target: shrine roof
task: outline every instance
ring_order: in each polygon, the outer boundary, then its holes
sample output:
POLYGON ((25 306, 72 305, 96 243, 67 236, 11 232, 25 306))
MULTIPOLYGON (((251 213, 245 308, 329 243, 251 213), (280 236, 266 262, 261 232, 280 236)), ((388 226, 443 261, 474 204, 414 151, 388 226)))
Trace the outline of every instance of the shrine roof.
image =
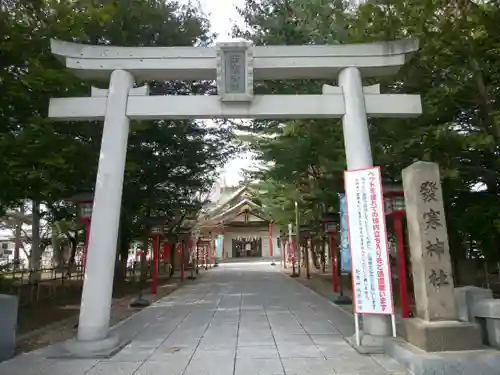
POLYGON ((233 220, 237 217, 243 212, 248 212, 257 217, 263 220, 267 220, 262 210, 261 206, 249 199, 243 199, 236 204, 231 206, 223 211, 219 212, 214 215, 209 215, 200 221, 200 226, 208 225, 221 224, 229 222, 233 220))
POLYGON ((217 204, 216 208, 219 208, 229 203, 246 191, 248 190, 248 186, 244 186, 239 188, 231 194, 226 196, 221 196, 219 200, 218 199, 217 204))
MULTIPOLYGON (((227 196, 222 195, 217 201, 215 205, 206 215, 212 216, 216 215, 226 210, 242 201, 244 199, 251 201, 251 197, 255 194, 251 191, 250 187, 245 185, 239 188, 231 194, 227 196)), ((253 203, 258 205, 260 207, 257 203, 253 202, 253 203)))
POLYGON ((243 213, 245 216, 245 223, 249 220, 254 222, 259 221, 267 221, 269 220, 263 210, 261 205, 255 201, 255 196, 256 192, 250 186, 242 186, 227 196, 222 195, 217 202, 215 207, 203 215, 198 222, 198 226, 216 226, 226 224, 235 221, 240 222, 241 216, 243 213))

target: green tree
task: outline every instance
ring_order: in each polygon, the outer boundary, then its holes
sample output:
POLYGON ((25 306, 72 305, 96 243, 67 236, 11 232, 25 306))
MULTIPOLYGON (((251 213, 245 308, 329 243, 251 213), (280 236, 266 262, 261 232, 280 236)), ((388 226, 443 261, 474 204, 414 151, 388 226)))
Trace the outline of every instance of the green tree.
MULTIPOLYGON (((49 39, 54 38, 84 43, 129 46, 182 46, 205 45, 211 41, 208 22, 194 6, 182 6, 175 2, 137 0, 133 1, 116 1, 8 1, 0 14, 0 28, 2 32, 0 86, 5 94, 0 101, 0 153, 2 160, 0 203, 3 208, 13 206, 23 199, 28 199, 45 205, 48 209, 43 218, 53 222, 74 218, 74 207, 66 199, 80 192, 93 190, 98 159, 102 125, 98 123, 53 123, 47 116, 49 97, 80 96, 88 95, 91 84, 105 88, 104 82, 83 82, 68 71, 50 53, 49 39)), ((128 240, 143 234, 145 212, 169 215, 194 211, 200 204, 199 194, 208 189, 215 177, 215 168, 223 163, 231 150, 231 133, 228 128, 210 129, 196 121, 145 121, 132 123, 124 189, 122 226, 123 246, 128 248, 128 240)), ((210 82, 147 82, 154 94, 174 94, 207 93, 214 89, 210 82)))
MULTIPOLYGON (((383 178, 397 182, 401 180, 401 169, 418 160, 435 161, 441 166, 452 254, 455 259, 462 259, 472 253, 481 254, 492 260, 498 260, 499 225, 499 177, 498 152, 500 55, 498 49, 498 30, 494 25, 500 21, 500 11, 494 2, 410 0, 393 0, 382 5, 374 3, 347 10, 338 1, 266 0, 248 0, 240 11, 247 24, 234 32, 259 44, 324 44, 368 42, 416 37, 420 42, 420 49, 397 75, 380 81, 382 91, 390 93, 419 93, 422 97, 424 114, 416 119, 369 119, 374 163, 382 166, 383 178)), ((274 183, 286 197, 274 198, 279 206, 279 199, 293 200, 298 194, 311 200, 322 201, 324 188, 329 190, 328 203, 335 204, 335 192, 340 189, 345 159, 341 143, 331 143, 342 138, 338 121, 328 121, 325 129, 321 121, 300 122, 304 129, 298 132, 297 123, 255 122, 247 129, 261 134, 266 127, 277 136, 270 141, 257 137, 249 142, 261 161, 275 163, 257 176, 269 184, 274 183), (314 165, 320 177, 314 181, 307 165, 314 165)), ((261 91, 297 93, 318 93, 320 82, 274 82, 258 85, 261 91)))

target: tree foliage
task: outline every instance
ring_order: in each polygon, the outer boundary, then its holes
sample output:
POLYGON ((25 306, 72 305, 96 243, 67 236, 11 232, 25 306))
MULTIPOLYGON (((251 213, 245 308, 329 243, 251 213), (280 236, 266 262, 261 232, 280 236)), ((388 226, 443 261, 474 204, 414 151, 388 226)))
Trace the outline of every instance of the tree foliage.
MULTIPOLYGON (((2 41, 0 47, 0 88, 4 94, 0 100, 0 150, 2 169, 0 173, 0 205, 3 210, 18 205, 20 201, 27 199, 35 200, 50 208, 44 218, 50 221, 71 219, 75 214, 74 206, 68 199, 79 192, 92 192, 95 181, 102 129, 102 124, 97 122, 54 122, 46 117, 50 97, 88 96, 91 85, 106 87, 106 82, 85 82, 74 76, 50 54, 50 38, 82 43, 124 46, 183 46, 206 45, 212 41, 208 20, 192 5, 181 6, 178 2, 153 0, 63 1, 12 0, 4 2, 0 15, 0 29, 2 41)), ((142 234, 145 228, 145 215, 176 217, 189 215, 199 209, 204 195, 212 186, 217 169, 233 151, 232 133, 228 127, 210 128, 199 122, 194 121, 136 121, 131 124, 122 207, 122 241, 124 252, 128 250, 128 240, 142 234)), ((212 82, 155 82, 136 82, 149 85, 153 95, 199 94, 213 92, 212 82)))
MULTIPOLYGON (((500 93, 500 58, 499 31, 495 26, 500 20, 500 9, 493 1, 397 0, 367 3, 357 8, 346 7, 340 2, 332 0, 247 0, 240 12, 245 20, 245 27, 235 28, 235 35, 246 37, 258 44, 327 44, 369 42, 410 38, 419 38, 420 49, 397 75, 378 82, 369 81, 365 84, 379 83, 385 93, 420 93, 423 101, 423 115, 415 119, 370 119, 369 124, 374 163, 381 166, 384 179, 397 182, 401 181, 401 169, 418 160, 438 162, 441 168, 451 247, 454 257, 464 257, 473 253, 481 254, 492 260, 498 260, 500 183, 499 165, 500 93)), ((248 129, 255 135, 245 138, 266 168, 249 176, 265 182, 268 191, 281 192, 284 197, 276 193, 268 195, 268 206, 276 218, 285 222, 293 218, 292 205, 281 202, 299 199, 307 222, 318 222, 319 206, 324 203, 337 212, 337 192, 342 190, 343 171, 345 166, 341 126, 338 121, 311 120, 279 123, 254 122, 248 129), (262 137, 267 132, 275 132, 275 137, 262 137)), ((319 82, 299 82, 262 83, 261 90, 272 90, 276 92, 319 93, 319 82)))

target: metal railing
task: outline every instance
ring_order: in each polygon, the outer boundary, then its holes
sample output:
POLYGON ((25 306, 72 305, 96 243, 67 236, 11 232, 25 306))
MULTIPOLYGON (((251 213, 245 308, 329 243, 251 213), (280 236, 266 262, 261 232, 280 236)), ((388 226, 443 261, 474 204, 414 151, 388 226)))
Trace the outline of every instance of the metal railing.
MULTIPOLYGON (((20 306, 24 306, 44 300, 80 293, 83 285, 83 268, 81 264, 76 264, 68 268, 68 266, 54 267, 46 267, 38 269, 27 269, 17 268, 12 265, 4 265, 0 271, 0 293, 15 295, 18 297, 20 306)), ((126 267, 122 280, 127 284, 138 283, 140 279, 140 262, 130 262, 126 267)), ((158 268, 158 277, 163 279, 170 276, 171 265, 167 262, 161 261, 158 268)), ((152 262, 147 260, 144 271, 144 280, 152 278, 153 271, 152 262)))

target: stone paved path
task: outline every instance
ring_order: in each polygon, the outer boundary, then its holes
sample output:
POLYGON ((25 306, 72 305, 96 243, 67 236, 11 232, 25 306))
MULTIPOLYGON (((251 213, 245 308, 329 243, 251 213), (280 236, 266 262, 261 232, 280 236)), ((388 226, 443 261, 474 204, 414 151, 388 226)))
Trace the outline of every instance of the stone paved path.
POLYGON ((352 316, 278 271, 267 263, 230 263, 209 271, 193 284, 182 288, 114 328, 121 336, 131 340, 130 344, 112 358, 105 360, 63 360, 47 359, 50 348, 23 355, 0 365, 0 375, 194 375, 323 375, 330 374, 353 375, 408 375, 396 361, 384 355, 364 356, 359 354, 345 342, 344 336, 353 334, 352 316))

